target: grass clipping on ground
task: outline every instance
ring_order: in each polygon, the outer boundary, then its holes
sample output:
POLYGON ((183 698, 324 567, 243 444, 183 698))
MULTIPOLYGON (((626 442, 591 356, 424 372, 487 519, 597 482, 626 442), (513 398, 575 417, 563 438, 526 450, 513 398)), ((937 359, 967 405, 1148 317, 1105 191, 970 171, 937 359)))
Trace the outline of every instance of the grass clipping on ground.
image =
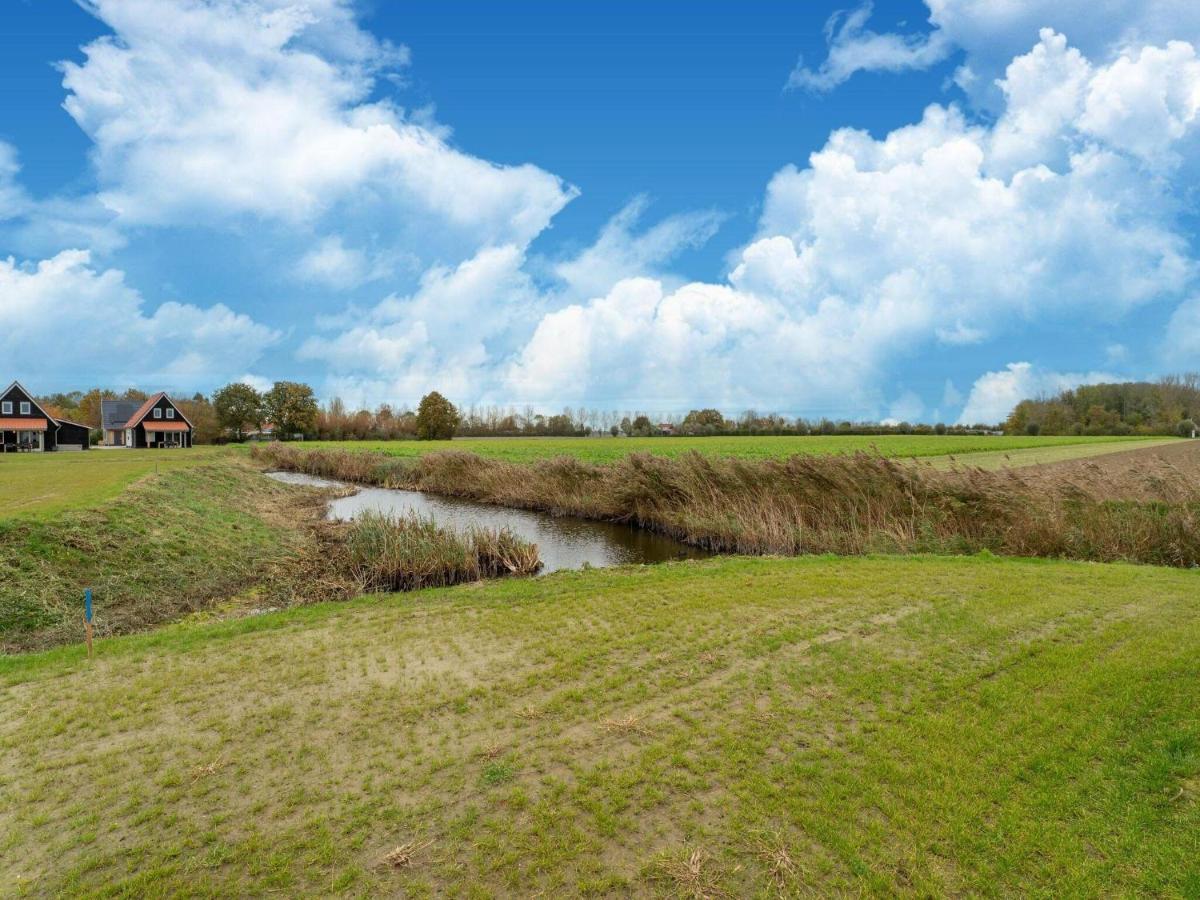
POLYGON ((1199 573, 1151 567, 944 557, 732 559, 573 573, 317 606, 100 642, 90 665, 81 646, 0 660, 0 885, 35 896, 579 896, 1195 896, 1200 889, 1200 729, 1195 661, 1200 658, 1199 573))
POLYGON ((352 482, 423 490, 497 504, 637 524, 719 552, 792 555, 810 553, 930 552, 973 553, 986 550, 1000 554, 1190 566, 1200 564, 1200 451, 1181 457, 1180 464, 1149 460, 1143 469, 1114 480, 1093 464, 1082 462, 1069 472, 986 471, 965 467, 945 471, 862 453, 846 456, 795 456, 780 460, 719 459, 691 452, 672 459, 636 453, 612 464, 592 465, 567 457, 521 465, 464 452, 431 453, 414 460, 347 450, 307 450, 280 444, 254 449, 254 457, 272 466, 352 482))

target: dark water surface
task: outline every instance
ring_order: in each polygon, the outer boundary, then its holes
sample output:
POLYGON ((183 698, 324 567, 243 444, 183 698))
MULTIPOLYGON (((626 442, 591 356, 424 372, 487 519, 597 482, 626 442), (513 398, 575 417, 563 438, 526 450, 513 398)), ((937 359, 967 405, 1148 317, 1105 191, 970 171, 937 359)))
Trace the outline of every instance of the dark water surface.
MULTIPOLYGON (((349 521, 368 510, 394 516, 415 512, 434 519, 439 525, 460 529, 473 525, 508 528, 517 535, 537 544, 544 573, 565 569, 580 569, 586 564, 596 567, 660 562, 677 559, 708 557, 709 553, 662 535, 633 527, 572 517, 556 517, 546 513, 495 506, 412 491, 359 486, 357 494, 330 500, 327 519, 349 521)), ((270 471, 267 476, 285 483, 317 487, 358 487, 299 473, 270 471)))

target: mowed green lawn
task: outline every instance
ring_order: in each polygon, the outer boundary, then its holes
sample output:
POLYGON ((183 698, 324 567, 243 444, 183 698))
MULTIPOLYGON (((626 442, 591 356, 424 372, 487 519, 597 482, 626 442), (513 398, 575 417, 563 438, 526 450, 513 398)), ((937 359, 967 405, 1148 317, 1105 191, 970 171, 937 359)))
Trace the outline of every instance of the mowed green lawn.
POLYGON ((40 895, 611 895, 756 896, 804 894, 1075 896, 1200 895, 1200 615, 1200 572, 1111 565, 919 557, 885 558, 726 559, 655 567, 582 572, 316 607, 104 641, 90 664, 80 646, 0 661, 0 882, 8 892, 40 895))
POLYGON ((44 516, 66 509, 90 508, 116 497, 127 485, 148 474, 162 473, 212 460, 214 456, 233 451, 216 447, 196 447, 183 450, 93 450, 82 452, 0 454, 0 519, 13 516, 44 516))
MULTIPOLYGON (((453 441, 329 441, 307 442, 304 447, 334 447, 378 451, 406 458, 441 450, 460 450, 519 463, 560 456, 572 456, 594 463, 610 462, 637 451, 672 457, 691 451, 717 456, 731 456, 752 459, 777 458, 798 454, 845 454, 860 451, 879 452, 890 457, 925 457, 989 453, 1000 454, 1030 449, 1043 451, 1087 446, 1096 452, 1150 445, 1145 438, 1056 436, 1043 437, 950 435, 944 436, 759 436, 651 438, 511 438, 457 439, 453 441)), ((1149 439, 1152 444, 1176 439, 1149 439)))

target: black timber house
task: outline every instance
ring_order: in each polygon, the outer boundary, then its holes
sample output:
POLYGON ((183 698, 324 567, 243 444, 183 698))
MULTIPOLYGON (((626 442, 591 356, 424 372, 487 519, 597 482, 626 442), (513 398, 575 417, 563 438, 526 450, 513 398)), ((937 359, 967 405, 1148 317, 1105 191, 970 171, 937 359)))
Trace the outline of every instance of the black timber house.
POLYGON ((58 450, 87 450, 90 446, 90 429, 85 425, 50 415, 19 382, 14 381, 0 395, 0 452, 48 452, 58 450))
POLYGON ((192 423, 165 393, 159 392, 140 404, 136 401, 105 399, 101 401, 101 417, 105 445, 132 448, 186 448, 192 446, 192 423))

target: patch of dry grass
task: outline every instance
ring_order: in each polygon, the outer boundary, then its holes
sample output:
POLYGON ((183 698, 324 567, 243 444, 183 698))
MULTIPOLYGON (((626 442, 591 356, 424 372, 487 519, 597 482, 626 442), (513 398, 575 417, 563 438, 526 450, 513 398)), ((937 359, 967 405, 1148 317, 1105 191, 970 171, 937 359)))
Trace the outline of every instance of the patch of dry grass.
POLYGON ((658 868, 670 883, 674 894, 696 900, 710 900, 733 896, 722 888, 722 879, 708 854, 702 849, 697 848, 680 854, 666 855, 658 862, 658 868))
POLYGON ((621 735, 628 735, 632 734, 647 735, 651 733, 650 728, 644 724, 645 716, 630 714, 614 718, 607 718, 601 723, 601 727, 604 731, 621 735))
POLYGON ((432 845, 433 841, 429 839, 424 841, 411 841, 396 847, 383 856, 382 863, 394 869, 408 869, 414 865, 414 859, 418 853, 432 845))

